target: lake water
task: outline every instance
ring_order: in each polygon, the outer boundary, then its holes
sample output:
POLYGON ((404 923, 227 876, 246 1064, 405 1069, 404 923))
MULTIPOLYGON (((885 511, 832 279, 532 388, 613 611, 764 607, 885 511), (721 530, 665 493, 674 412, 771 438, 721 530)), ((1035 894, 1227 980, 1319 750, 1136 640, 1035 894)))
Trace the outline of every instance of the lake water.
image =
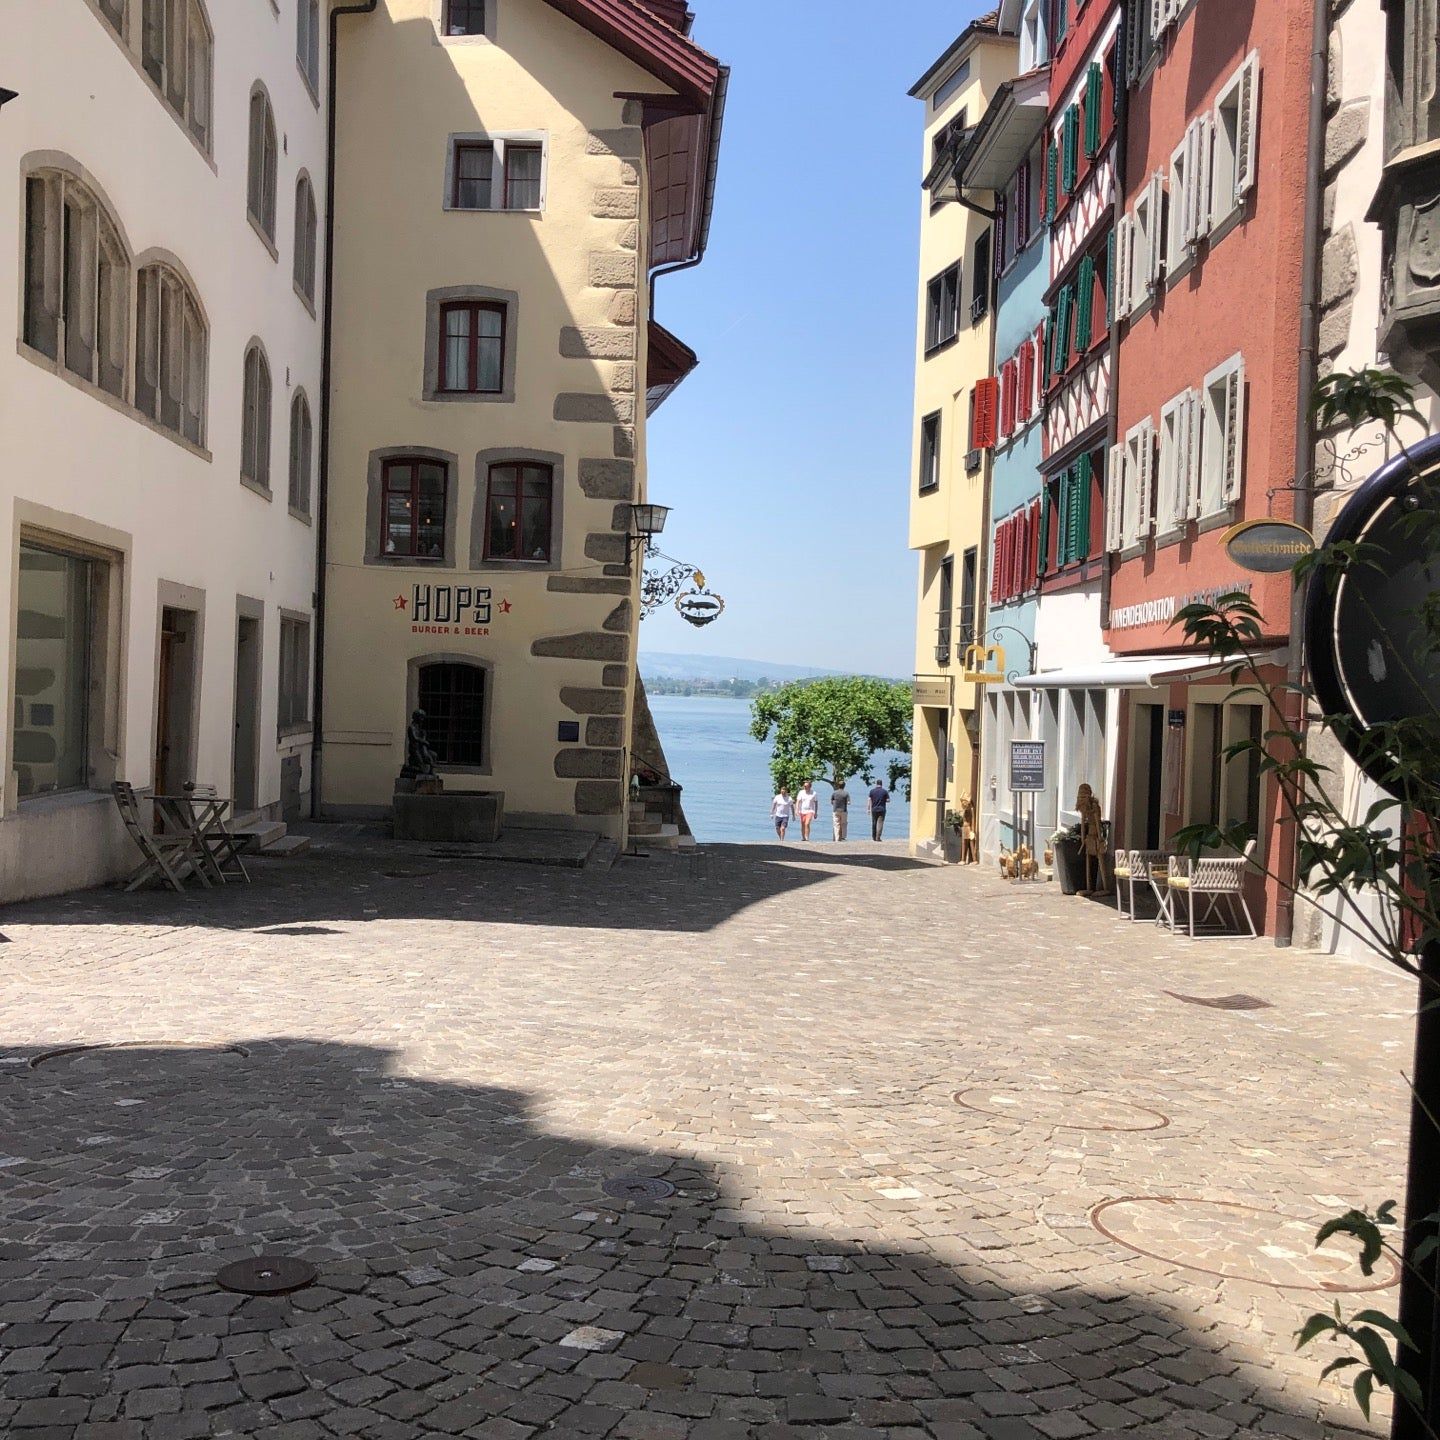
MULTIPOLYGON (((768 769, 771 749, 749 737, 750 701, 677 696, 650 696, 650 704, 673 777, 684 788, 683 803, 692 830, 700 842, 753 841, 775 838, 768 811, 774 792, 768 769)), ((900 839, 908 835, 909 813, 902 791, 893 795, 886 822, 886 839, 900 839)), ((850 782, 851 837, 868 835, 863 783, 857 778, 850 782)), ((817 784, 821 797, 821 816, 815 835, 830 839, 829 784, 817 784)), ((876 756, 876 773, 883 778, 886 766, 884 757, 876 756)), ((790 838, 798 838, 798 825, 791 825, 790 838)))

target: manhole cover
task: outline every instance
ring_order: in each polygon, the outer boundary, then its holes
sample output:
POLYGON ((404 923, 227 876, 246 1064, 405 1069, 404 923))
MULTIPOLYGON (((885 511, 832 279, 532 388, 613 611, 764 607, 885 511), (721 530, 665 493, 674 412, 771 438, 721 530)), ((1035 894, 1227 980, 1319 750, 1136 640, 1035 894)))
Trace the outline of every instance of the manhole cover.
POLYGON ((1245 994, 1237 994, 1214 998, 1194 997, 1167 990, 1167 994, 1183 1003, 1220 1010, 1233 1011, 1246 1011, 1273 1008, 1270 1002, 1245 994))
POLYGON ((183 1055, 187 1065, 198 1059, 218 1059, 249 1058, 250 1050, 238 1045, 209 1045, 202 1042, 185 1042, 167 1041, 80 1045, 58 1048, 31 1057, 28 1063, 32 1070, 64 1060, 73 1068, 95 1068, 93 1062, 97 1059, 114 1056, 130 1059, 146 1059, 158 1065, 178 1054, 183 1055))
POLYGON ((609 1197, 630 1200, 658 1200, 675 1195, 675 1185, 662 1179, 650 1177, 617 1177, 603 1182, 602 1190, 609 1197))
POLYGON ((1107 1201, 1091 1211, 1091 1223, 1102 1235, 1145 1257, 1222 1278, 1236 1279, 1283 1290, 1316 1290, 1342 1294, 1386 1289, 1398 1281, 1399 1269, 1387 1255, 1372 1277, 1363 1275, 1354 1254, 1340 1247, 1315 1249, 1314 1240, 1320 1221, 1249 1204, 1192 1197, 1137 1196, 1107 1201))
POLYGON ((317 1268, 303 1261, 287 1257, 259 1256, 225 1265, 217 1273, 216 1279, 221 1288, 236 1293, 255 1295, 284 1295, 312 1285, 317 1277, 317 1268))
POLYGON ((1109 1096, 1087 1092, 1074 1093, 1033 1089, 1009 1090, 978 1086, 954 1093, 954 1102, 968 1109, 1019 1123, 1092 1131, 1137 1132, 1165 1129, 1171 1121, 1161 1112, 1109 1096))

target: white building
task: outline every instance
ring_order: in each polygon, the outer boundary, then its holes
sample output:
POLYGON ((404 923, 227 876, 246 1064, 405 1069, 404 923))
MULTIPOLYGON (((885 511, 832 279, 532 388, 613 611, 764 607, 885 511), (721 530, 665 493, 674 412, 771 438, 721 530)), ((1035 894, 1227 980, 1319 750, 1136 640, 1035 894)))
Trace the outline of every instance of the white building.
POLYGON ((0 84, 19 93, 0 113, 0 330, 16 339, 0 356, 0 562, 6 606, 0 629, 3 683, 0 901, 60 891, 120 874, 134 860, 108 789, 113 780, 169 792, 189 778, 216 785, 244 810, 296 813, 309 786, 309 701, 316 542, 310 514, 320 423, 322 233, 316 220, 325 189, 325 33, 317 0, 0 0, 0 84))

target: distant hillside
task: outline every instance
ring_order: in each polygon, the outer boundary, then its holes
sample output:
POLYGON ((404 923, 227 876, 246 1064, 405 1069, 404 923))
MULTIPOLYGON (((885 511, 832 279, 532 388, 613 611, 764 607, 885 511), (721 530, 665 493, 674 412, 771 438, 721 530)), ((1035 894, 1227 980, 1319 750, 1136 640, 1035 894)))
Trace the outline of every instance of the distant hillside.
POLYGON ((779 681, 813 678, 840 673, 835 671, 731 657, 665 652, 643 652, 639 659, 639 667, 646 680, 699 680, 721 683, 733 680, 752 682, 764 679, 779 681))

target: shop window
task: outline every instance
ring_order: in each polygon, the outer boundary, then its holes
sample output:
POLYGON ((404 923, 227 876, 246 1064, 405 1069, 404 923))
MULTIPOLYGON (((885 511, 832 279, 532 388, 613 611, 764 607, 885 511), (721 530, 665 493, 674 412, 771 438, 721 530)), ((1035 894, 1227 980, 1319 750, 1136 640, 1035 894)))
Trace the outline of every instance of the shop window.
POLYGON ((24 342, 65 369, 117 397, 123 398, 128 350, 129 264, 117 227, 93 193, 71 175, 45 171, 27 177, 22 332, 24 342))
POLYGON ((273 245, 276 233, 276 199, 278 154, 275 122, 269 99, 261 88, 255 88, 250 99, 247 201, 250 217, 266 239, 273 245))
POLYGON ((533 562, 549 562, 552 550, 553 473, 549 465, 510 462, 491 466, 488 475, 485 559, 490 560, 511 560, 533 562))
POLYGON ((442 462, 420 459, 393 459, 385 462, 383 469, 383 506, 381 520, 381 553, 386 556, 442 560, 445 553, 445 519, 448 482, 447 468, 442 462))
POLYGON ((481 768, 487 764, 486 724, 487 672, 482 666, 455 661, 421 663, 418 669, 416 695, 418 708, 425 713, 428 738, 439 765, 468 768, 481 768))
POLYGON ((140 0, 141 64, 172 110, 208 153, 210 147, 213 52, 212 33, 203 7, 198 0, 140 0))
POLYGON ((96 599, 104 564, 90 558, 58 552, 22 540, 19 551, 18 616, 15 650, 15 717, 13 761, 21 799, 89 786, 93 696, 92 671, 95 665, 96 599))
POLYGON ((171 267, 158 263, 140 269, 137 286, 135 408, 158 424, 199 446, 204 443, 208 336, 197 300, 184 279, 171 267))
POLYGON ((310 720, 310 624, 308 620, 296 617, 282 616, 280 623, 279 672, 277 715, 278 728, 282 733, 306 727, 310 720))
POLYGON ((253 344, 246 353, 243 371, 241 476, 244 481, 268 493, 270 489, 270 479, 272 388, 270 370, 263 351, 258 344, 253 344))

